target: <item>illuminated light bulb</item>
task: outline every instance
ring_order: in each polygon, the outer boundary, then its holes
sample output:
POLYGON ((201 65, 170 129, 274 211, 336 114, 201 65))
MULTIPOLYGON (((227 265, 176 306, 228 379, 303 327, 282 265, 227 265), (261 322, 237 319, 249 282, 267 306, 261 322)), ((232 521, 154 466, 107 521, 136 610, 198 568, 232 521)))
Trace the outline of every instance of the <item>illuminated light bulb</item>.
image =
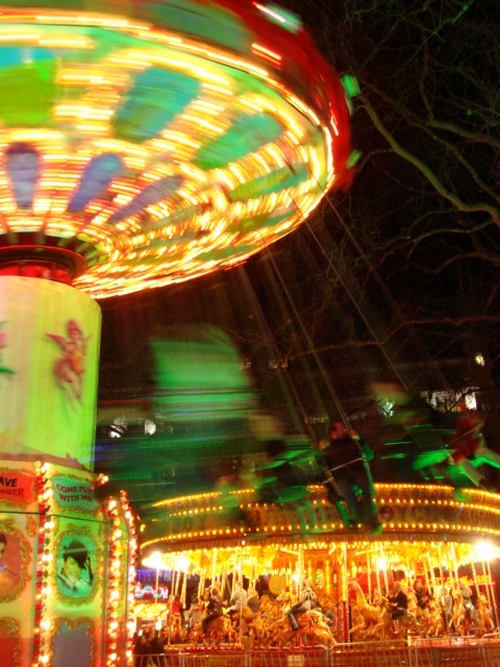
POLYGON ((486 363, 485 358, 483 354, 479 352, 476 352, 474 358, 476 365, 484 367, 486 363))

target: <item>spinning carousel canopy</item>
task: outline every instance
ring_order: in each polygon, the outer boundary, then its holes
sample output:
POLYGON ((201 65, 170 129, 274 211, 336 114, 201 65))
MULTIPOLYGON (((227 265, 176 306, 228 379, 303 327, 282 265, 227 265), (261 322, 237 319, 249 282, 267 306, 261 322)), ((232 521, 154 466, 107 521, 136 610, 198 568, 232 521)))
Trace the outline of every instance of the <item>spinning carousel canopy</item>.
POLYGON ((59 267, 81 289, 97 299, 186 280, 238 263, 292 231, 315 209, 329 189, 344 186, 349 179, 350 140, 348 107, 341 82, 315 49, 298 18, 275 6, 241 0, 74 1, 58 0, 31 1, 12 0, 0 3, 0 270, 6 271, 26 260, 59 267))

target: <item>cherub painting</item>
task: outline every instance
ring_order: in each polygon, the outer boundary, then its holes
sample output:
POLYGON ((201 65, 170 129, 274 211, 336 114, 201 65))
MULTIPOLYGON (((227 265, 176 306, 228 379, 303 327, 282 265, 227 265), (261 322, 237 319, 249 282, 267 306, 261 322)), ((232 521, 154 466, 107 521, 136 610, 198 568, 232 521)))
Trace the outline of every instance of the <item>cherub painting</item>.
POLYGON ((76 403, 81 403, 82 399, 85 368, 85 359, 90 336, 84 337, 81 327, 75 320, 71 319, 67 321, 67 338, 54 334, 46 334, 48 338, 58 343, 61 349, 61 355, 56 361, 54 368, 54 372, 58 384, 63 390, 71 406, 74 407, 76 403))

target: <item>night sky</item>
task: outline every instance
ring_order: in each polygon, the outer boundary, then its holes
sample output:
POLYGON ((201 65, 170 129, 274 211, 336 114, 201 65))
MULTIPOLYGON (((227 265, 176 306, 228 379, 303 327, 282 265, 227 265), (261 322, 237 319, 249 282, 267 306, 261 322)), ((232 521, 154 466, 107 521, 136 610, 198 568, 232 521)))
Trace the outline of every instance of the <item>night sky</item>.
POLYGON ((370 386, 374 381, 401 384, 413 393, 428 391, 455 392, 465 387, 480 387, 480 407, 486 412, 488 444, 498 450, 498 323, 500 308, 497 281, 500 212, 498 156, 499 152, 497 89, 500 10, 497 2, 417 6, 392 1, 335 3, 322 1, 284 4, 298 10, 322 52, 340 73, 353 74, 362 93, 353 100, 353 143, 360 156, 354 183, 348 192, 330 193, 321 208, 298 230, 239 267, 180 285, 148 291, 118 299, 102 300, 103 322, 99 399, 124 401, 153 396, 157 389, 150 340, 164 336, 173 324, 213 324, 229 335, 245 360, 263 407, 278 410, 289 432, 306 432, 310 420, 319 438, 329 420, 339 415, 349 417, 372 438, 379 434, 370 386), (485 365, 473 362, 480 351, 485 365))

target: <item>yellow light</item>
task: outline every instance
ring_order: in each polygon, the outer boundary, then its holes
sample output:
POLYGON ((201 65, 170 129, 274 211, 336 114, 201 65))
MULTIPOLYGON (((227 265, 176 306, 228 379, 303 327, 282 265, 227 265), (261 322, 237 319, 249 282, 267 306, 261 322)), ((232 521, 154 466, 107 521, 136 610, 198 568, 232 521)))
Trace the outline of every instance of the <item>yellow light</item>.
POLYGON ((490 542, 483 540, 481 540, 474 545, 474 551, 476 560, 481 561, 489 561, 499 557, 500 553, 499 549, 490 542))
POLYGON ((147 567, 154 569, 162 569, 164 566, 163 555, 157 551, 152 553, 149 557, 143 559, 142 563, 147 567))
POLYGON ((279 65, 281 63, 282 59, 281 55, 257 43, 252 43, 252 51, 257 54, 269 60, 275 64, 279 65))
POLYGON ((387 569, 387 558, 385 557, 379 557, 377 560, 377 566, 378 570, 382 570, 383 571, 387 569))

